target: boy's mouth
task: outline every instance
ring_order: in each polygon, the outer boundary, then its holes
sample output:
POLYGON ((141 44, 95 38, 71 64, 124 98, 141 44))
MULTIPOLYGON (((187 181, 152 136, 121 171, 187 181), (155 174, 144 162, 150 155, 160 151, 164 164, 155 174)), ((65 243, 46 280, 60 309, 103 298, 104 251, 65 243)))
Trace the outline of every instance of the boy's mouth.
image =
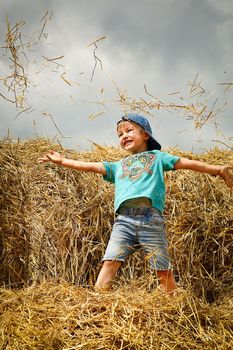
POLYGON ((126 140, 126 142, 125 140, 123 144, 124 146, 125 147, 131 144, 132 142, 132 140, 126 140))

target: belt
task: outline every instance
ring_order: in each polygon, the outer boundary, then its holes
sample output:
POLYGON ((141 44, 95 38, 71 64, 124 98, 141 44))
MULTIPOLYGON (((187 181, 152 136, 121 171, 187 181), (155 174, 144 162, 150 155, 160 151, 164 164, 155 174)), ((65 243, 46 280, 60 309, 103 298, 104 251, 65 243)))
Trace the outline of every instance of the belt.
POLYGON ((122 215, 131 215, 135 216, 140 215, 146 215, 156 213, 161 213, 158 209, 149 207, 123 207, 118 210, 117 214, 122 215))

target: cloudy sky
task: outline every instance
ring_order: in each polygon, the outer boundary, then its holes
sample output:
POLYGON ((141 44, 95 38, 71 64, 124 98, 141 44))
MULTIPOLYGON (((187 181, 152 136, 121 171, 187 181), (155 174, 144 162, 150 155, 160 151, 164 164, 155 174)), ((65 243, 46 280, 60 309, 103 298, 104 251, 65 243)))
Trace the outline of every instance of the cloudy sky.
POLYGON ((12 138, 28 139, 35 137, 48 137, 57 140, 67 147, 75 149, 86 149, 90 147, 90 140, 103 145, 117 145, 115 124, 123 113, 132 111, 133 106, 140 108, 133 111, 143 113, 149 112, 148 117, 155 136, 163 146, 175 146, 184 150, 197 152, 215 147, 217 140, 228 143, 233 134, 233 122, 232 107, 233 87, 220 84, 233 82, 233 0, 227 0, 103 0, 96 1, 86 0, 0 0, 0 32, 1 46, 7 46, 4 42, 7 31, 7 16, 11 29, 18 22, 18 39, 13 43, 17 53, 17 74, 27 78, 27 85, 13 77, 14 67, 14 60, 9 49, 1 48, 0 75, 0 137, 4 139, 9 133, 12 138), (196 117, 190 112, 185 113, 185 107, 193 103, 196 111, 205 109, 201 116, 206 117, 212 111, 208 120, 200 130, 195 128, 196 117), (173 103, 182 107, 177 110, 171 107, 173 103), (16 96, 18 105, 7 100, 15 101, 16 96), (10 85, 16 92, 8 90, 10 85), (120 96, 125 98, 124 104, 120 96))

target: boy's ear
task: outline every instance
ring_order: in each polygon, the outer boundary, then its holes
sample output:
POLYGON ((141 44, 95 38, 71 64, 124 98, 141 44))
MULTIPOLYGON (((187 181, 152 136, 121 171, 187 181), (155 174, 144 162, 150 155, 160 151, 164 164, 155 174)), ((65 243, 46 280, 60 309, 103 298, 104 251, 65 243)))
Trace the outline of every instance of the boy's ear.
POLYGON ((144 131, 145 139, 147 142, 149 140, 150 136, 149 134, 144 131))

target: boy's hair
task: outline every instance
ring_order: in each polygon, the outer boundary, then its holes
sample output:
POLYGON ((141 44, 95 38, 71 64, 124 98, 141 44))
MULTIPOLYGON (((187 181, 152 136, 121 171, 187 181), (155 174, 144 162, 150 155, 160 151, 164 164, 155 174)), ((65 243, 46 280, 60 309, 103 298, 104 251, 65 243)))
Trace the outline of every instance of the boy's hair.
POLYGON ((161 145, 156 141, 152 135, 152 130, 148 120, 144 117, 140 115, 136 114, 127 114, 129 115, 122 116, 120 120, 117 123, 118 126, 121 122, 127 121, 132 122, 136 124, 142 128, 150 137, 147 142, 148 150, 161 150, 161 145))

